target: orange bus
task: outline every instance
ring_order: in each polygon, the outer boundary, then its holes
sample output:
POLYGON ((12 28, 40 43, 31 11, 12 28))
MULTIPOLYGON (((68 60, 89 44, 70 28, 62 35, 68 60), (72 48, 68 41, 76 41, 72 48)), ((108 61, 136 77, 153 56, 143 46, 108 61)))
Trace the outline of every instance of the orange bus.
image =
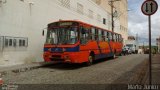
POLYGON ((121 35, 117 33, 112 33, 112 32, 96 26, 85 23, 80 21, 66 20, 62 20, 48 24, 47 34, 46 38, 46 42, 44 45, 44 52, 43 56, 45 61, 47 62, 54 61, 60 61, 68 63, 81 63, 85 62, 89 65, 91 65, 94 59, 95 60, 104 58, 109 57, 115 58, 115 55, 121 54, 123 45, 122 42, 122 37, 121 35), (112 34, 113 34, 113 39, 115 40, 111 40, 112 38, 112 34))

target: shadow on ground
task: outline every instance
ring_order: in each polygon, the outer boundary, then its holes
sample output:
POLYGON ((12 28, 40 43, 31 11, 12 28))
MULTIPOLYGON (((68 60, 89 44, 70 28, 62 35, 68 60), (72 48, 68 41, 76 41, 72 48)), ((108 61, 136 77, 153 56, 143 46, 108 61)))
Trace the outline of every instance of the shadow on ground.
MULTIPOLYGON (((72 70, 81 68, 86 67, 91 67, 86 65, 88 64, 85 63, 77 64, 66 63, 58 62, 59 63, 54 63, 42 66, 41 68, 52 68, 50 69, 54 68, 52 69, 65 70, 72 70)), ((107 61, 112 60, 114 59, 108 58, 104 58, 106 59, 101 59, 95 60, 91 66, 93 66, 107 61)), ((116 56, 116 58, 117 58, 117 57, 116 56)))

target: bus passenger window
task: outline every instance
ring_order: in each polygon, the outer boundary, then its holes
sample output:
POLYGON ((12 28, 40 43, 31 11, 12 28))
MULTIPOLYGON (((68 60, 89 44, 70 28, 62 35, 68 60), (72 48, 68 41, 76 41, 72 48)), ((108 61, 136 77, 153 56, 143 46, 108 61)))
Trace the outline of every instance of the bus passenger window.
POLYGON ((81 29, 80 42, 82 44, 86 44, 88 41, 89 35, 89 31, 85 28, 82 27, 81 29))
POLYGON ((92 36, 91 40, 95 40, 95 28, 91 28, 91 38, 92 36))
POLYGON ((109 41, 113 40, 112 39, 112 33, 110 31, 108 35, 109 35, 109 41))
POLYGON ((100 29, 98 29, 98 35, 97 33, 98 37, 98 40, 101 41, 102 41, 102 30, 100 29))
POLYGON ((102 31, 102 41, 105 41, 105 38, 104 31, 102 31))
POLYGON ((81 27, 81 34, 85 34, 86 33, 85 28, 81 27))
POLYGON ((88 31, 88 40, 92 40, 91 29, 89 27, 87 31, 88 31))
POLYGON ((117 42, 119 42, 119 35, 117 34, 116 38, 117 36, 117 42))
POLYGON ((108 33, 109 32, 105 31, 105 41, 108 41, 109 37, 108 39, 108 33))
POLYGON ((74 41, 75 43, 77 39, 76 35, 77 37, 77 32, 73 31, 70 31, 70 35, 71 33, 70 38, 70 43, 73 44, 74 44, 74 41))
POLYGON ((115 42, 117 42, 117 34, 115 34, 115 42))
POLYGON ((118 42, 120 42, 120 35, 118 33, 118 42))
POLYGON ((113 34, 113 41, 117 42, 116 41, 116 34, 113 34))
POLYGON ((120 36, 120 41, 122 44, 123 40, 123 39, 121 35, 120 36))
POLYGON ((95 40, 99 41, 97 40, 99 40, 98 37, 98 29, 95 29, 95 40))
POLYGON ((115 42, 117 42, 117 34, 115 34, 115 42))

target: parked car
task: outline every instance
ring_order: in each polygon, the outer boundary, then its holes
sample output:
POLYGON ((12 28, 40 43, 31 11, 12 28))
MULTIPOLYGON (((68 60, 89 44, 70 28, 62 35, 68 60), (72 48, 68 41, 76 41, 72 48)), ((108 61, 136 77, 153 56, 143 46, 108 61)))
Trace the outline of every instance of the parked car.
POLYGON ((122 50, 122 55, 127 55, 132 54, 132 50, 127 46, 124 46, 122 50))
POLYGON ((124 46, 122 49, 122 55, 126 55, 126 48, 124 46))
POLYGON ((131 54, 133 53, 133 52, 131 48, 128 48, 128 52, 126 53, 131 54))

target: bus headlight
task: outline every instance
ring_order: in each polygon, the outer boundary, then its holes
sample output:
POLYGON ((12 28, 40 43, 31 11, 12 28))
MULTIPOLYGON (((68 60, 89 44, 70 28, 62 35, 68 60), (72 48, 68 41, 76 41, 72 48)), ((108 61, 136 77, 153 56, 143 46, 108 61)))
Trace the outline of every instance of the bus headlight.
POLYGON ((64 58, 65 60, 69 60, 69 56, 67 55, 65 55, 64 58))
POLYGON ((51 48, 49 48, 48 51, 51 52, 51 48))

